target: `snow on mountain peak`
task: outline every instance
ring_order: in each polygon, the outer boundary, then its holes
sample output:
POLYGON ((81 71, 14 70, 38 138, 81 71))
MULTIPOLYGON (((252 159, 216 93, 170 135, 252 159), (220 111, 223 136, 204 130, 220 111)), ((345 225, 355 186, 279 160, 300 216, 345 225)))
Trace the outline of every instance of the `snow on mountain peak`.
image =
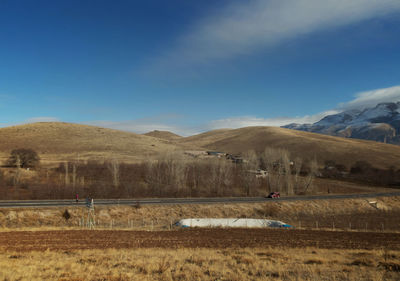
POLYGON ((340 113, 326 116, 319 121, 313 124, 290 124, 282 127, 293 129, 331 135, 374 140, 378 141, 396 143, 400 144, 400 130, 400 102, 382 103, 378 104, 374 107, 361 110, 354 109, 341 112, 340 113))

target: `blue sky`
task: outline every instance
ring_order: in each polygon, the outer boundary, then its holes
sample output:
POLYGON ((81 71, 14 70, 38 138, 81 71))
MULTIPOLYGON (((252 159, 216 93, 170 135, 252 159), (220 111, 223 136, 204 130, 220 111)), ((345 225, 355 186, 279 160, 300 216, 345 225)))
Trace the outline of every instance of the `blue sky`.
POLYGON ((0 5, 0 127, 39 121, 61 121, 96 125, 141 133, 155 129, 172 131, 184 135, 220 128, 233 128, 256 125, 282 125, 293 122, 314 122, 325 115, 353 107, 361 107, 380 102, 400 100, 400 0, 251 0, 247 1, 231 0, 190 1, 184 0, 154 1, 83 1, 1 0, 0 5))

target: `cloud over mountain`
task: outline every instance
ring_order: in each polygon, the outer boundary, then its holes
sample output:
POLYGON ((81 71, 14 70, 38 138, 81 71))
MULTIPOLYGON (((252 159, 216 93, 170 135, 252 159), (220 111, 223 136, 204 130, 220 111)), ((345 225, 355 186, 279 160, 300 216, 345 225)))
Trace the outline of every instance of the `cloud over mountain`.
POLYGON ((400 86, 395 86, 393 87, 385 88, 362 92, 356 94, 354 99, 348 102, 339 104, 336 108, 312 115, 292 117, 263 118, 242 116, 243 117, 234 117, 212 121, 206 125, 206 129, 231 128, 237 128, 251 126, 282 126, 294 123, 301 124, 309 124, 317 122, 327 116, 337 114, 344 111, 353 110, 362 110, 371 107, 375 107, 377 104, 391 102, 395 103, 400 101, 400 86))
POLYGON ((368 91, 363 92, 356 94, 356 98, 350 102, 344 103, 339 105, 339 109, 345 110, 356 109, 362 109, 374 106, 380 103, 391 102, 395 102, 400 101, 400 86, 395 86, 393 87, 385 88, 368 91))
MULTIPOLYGON (((389 102, 396 102, 400 101, 400 86, 372 90, 355 94, 355 98, 349 102, 343 103, 332 109, 311 115, 288 117, 281 117, 267 118, 252 116, 234 116, 221 119, 215 120, 194 126, 186 125, 182 125, 182 116, 174 115, 163 115, 133 120, 112 121, 108 120, 100 120, 82 123, 92 125, 138 133, 144 133, 155 130, 168 131, 184 136, 188 136, 207 131, 216 129, 229 128, 233 129, 251 126, 282 126, 294 123, 301 124, 310 124, 315 123, 327 116, 338 114, 345 111, 354 110, 362 110, 366 108, 375 107, 377 104, 389 102)), ((44 122, 49 122, 60 121, 55 117, 33 117, 23 123, 44 122)))

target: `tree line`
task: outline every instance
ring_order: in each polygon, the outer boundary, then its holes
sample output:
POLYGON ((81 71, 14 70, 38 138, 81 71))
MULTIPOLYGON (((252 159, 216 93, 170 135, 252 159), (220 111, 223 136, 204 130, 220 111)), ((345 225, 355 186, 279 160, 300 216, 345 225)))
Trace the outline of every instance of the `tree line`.
POLYGON ((377 169, 368 163, 358 161, 350 168, 332 161, 327 161, 324 167, 319 167, 316 159, 305 161, 298 157, 293 159, 288 151, 284 149, 274 149, 267 147, 263 152, 258 154, 251 150, 242 155, 243 161, 238 164, 223 158, 212 158, 202 159, 185 157, 181 153, 167 152, 155 159, 133 164, 124 163, 114 159, 103 161, 73 161, 60 163, 58 167, 50 169, 40 167, 39 163, 40 159, 36 153, 28 150, 12 151, 6 165, 15 169, 7 177, 0 171, 0 186, 5 192, 0 192, 0 199, 15 199, 19 198, 42 199, 74 198, 77 193, 80 197, 105 198, 177 197, 208 197, 231 196, 265 196, 272 192, 279 192, 283 195, 312 194, 316 192, 314 181, 315 177, 336 178, 370 183, 374 184, 393 185, 400 179, 400 172, 393 169, 383 170, 377 169), (35 168, 35 176, 25 179, 21 176, 21 171, 26 168, 35 168))
POLYGON ((134 164, 127 164, 114 159, 103 161, 81 161, 61 162, 57 168, 51 169, 39 168, 39 157, 33 153, 20 152, 32 157, 35 161, 27 161, 26 165, 21 164, 22 155, 18 155, 14 151, 7 164, 16 168, 14 175, 6 181, 0 179, 0 185, 17 186, 23 189, 25 194, 34 199, 51 198, 72 198, 77 194, 98 198, 168 197, 207 197, 230 196, 264 196, 271 192, 277 191, 288 195, 313 192, 312 182, 318 171, 316 160, 306 164, 297 158, 294 164, 290 159, 290 155, 288 151, 267 148, 262 154, 257 154, 253 151, 249 151, 243 155, 244 163, 237 164, 225 159, 216 158, 200 159, 184 157, 181 153, 167 152, 161 155, 156 159, 134 164), (36 168, 36 177, 26 180, 20 180, 19 169, 28 167, 36 168), (257 170, 267 170, 265 176, 257 177, 257 170))

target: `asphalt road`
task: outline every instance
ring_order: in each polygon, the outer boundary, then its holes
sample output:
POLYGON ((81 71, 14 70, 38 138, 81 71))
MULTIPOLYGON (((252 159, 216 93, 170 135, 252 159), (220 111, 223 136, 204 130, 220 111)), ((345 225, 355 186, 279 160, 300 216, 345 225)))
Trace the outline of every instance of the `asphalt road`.
MULTIPOLYGON (((278 199, 274 199, 261 197, 237 197, 203 198, 161 198, 139 199, 94 199, 94 204, 97 205, 160 205, 187 204, 217 204, 240 203, 257 203, 264 202, 287 201, 325 200, 336 199, 364 198, 385 197, 400 196, 400 190, 399 192, 379 193, 357 194, 329 195, 307 196, 296 196, 282 197, 278 199)), ((0 208, 38 207, 52 207, 75 206, 85 206, 85 200, 81 200, 77 203, 73 200, 22 200, 20 201, 0 201, 0 208)))

